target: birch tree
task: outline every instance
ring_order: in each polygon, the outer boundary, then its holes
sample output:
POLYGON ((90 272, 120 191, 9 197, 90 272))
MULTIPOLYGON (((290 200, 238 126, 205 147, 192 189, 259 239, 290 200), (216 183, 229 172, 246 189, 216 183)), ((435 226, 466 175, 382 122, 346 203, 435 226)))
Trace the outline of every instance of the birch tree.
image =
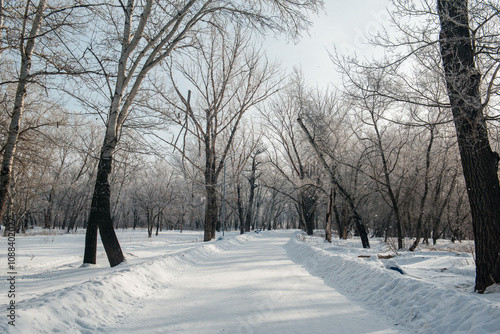
POLYGON ((30 71, 32 63, 32 56, 34 51, 35 41, 39 33, 43 20, 44 11, 46 6, 47 0, 40 0, 35 10, 34 17, 30 15, 31 8, 29 0, 26 2, 19 44, 19 52, 21 56, 21 60, 18 81, 13 109, 2 161, 0 173, 0 220, 3 215, 10 184, 15 153, 17 145, 26 95, 31 72, 30 71))
MULTIPOLYGON (((1 88, 5 90, 5 95, 9 95, 6 101, 12 100, 8 130, 5 141, 2 145, 2 163, 0 173, 0 220, 3 214, 14 164, 26 106, 27 95, 31 93, 37 94, 41 87, 47 91, 50 76, 66 74, 73 75, 84 72, 76 60, 68 55, 69 35, 78 35, 84 15, 81 10, 84 6, 79 1, 69 4, 62 3, 55 1, 41 0, 36 3, 29 1, 13 1, 1 4, 0 21, 0 35, 1 43, 0 47, 2 74, 1 88), (15 70, 9 66, 17 66, 15 70), (12 85, 16 87, 11 92, 12 85)), ((58 120, 54 119, 52 124, 56 124, 58 120)))

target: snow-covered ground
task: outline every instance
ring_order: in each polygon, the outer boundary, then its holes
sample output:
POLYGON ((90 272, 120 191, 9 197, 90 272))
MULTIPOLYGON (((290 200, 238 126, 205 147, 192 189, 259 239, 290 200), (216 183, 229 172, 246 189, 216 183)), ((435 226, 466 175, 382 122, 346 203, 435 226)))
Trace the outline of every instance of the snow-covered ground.
POLYGON ((471 243, 451 243, 442 241, 435 247, 422 247, 415 253, 403 252, 390 259, 379 259, 377 255, 395 255, 388 246, 377 239, 370 239, 372 249, 362 250, 359 239, 336 240, 331 244, 325 243, 321 237, 309 237, 297 231, 274 231, 248 234, 226 233, 226 237, 207 243, 202 242, 202 232, 178 231, 163 232, 149 240, 146 231, 118 231, 118 236, 128 262, 109 269, 102 247, 98 248, 98 265, 81 267, 84 239, 84 234, 16 236, 15 327, 9 325, 8 294, 10 286, 7 264, 7 239, 2 237, 0 247, 0 287, 2 316, 0 311, 0 333, 295 333, 500 333, 500 288, 483 295, 473 293, 474 267, 471 243))

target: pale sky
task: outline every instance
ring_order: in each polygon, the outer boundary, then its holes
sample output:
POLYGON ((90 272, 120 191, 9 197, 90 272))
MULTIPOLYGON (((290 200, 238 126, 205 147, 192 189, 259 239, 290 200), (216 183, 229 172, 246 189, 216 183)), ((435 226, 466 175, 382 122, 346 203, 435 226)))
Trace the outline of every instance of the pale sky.
POLYGON ((272 37, 267 40, 264 45, 270 58, 278 58, 291 72, 292 66, 300 65, 307 81, 314 85, 317 83, 320 88, 331 82, 338 83, 338 75, 329 57, 327 50, 333 51, 335 45, 342 53, 351 53, 355 52, 359 55, 370 57, 370 47, 366 45, 364 36, 371 33, 375 33, 388 18, 386 10, 390 0, 359 0, 341 1, 325 0, 325 12, 316 17, 311 18, 314 24, 309 31, 309 35, 305 34, 298 44, 276 39, 272 37))

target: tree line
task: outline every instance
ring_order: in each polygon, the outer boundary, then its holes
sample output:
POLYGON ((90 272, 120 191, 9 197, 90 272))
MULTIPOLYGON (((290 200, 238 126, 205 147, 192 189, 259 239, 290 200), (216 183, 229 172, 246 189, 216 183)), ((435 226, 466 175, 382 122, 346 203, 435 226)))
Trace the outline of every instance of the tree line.
POLYGON ((203 229, 205 242, 216 238, 216 231, 234 229, 244 233, 256 229, 301 228, 311 235, 315 229, 325 229, 325 238, 331 242, 333 231, 341 238, 358 235, 364 247, 369 247, 371 236, 383 237, 397 249, 415 250, 421 242, 435 242, 440 238, 476 240, 477 292, 500 280, 499 242, 500 234, 500 188, 498 182, 498 27, 498 3, 494 1, 392 1, 389 10, 392 30, 379 31, 370 38, 371 45, 385 54, 371 61, 330 49, 332 62, 343 78, 339 84, 321 88, 307 82, 299 67, 289 73, 266 55, 260 43, 265 33, 281 33, 298 39, 322 8, 322 1, 133 1, 0 1, 1 136, 0 213, 4 225, 13 223, 19 233, 33 226, 71 230, 86 228, 84 263, 95 263, 98 233, 112 267, 125 260, 114 229, 147 227, 149 237, 163 229, 203 229))

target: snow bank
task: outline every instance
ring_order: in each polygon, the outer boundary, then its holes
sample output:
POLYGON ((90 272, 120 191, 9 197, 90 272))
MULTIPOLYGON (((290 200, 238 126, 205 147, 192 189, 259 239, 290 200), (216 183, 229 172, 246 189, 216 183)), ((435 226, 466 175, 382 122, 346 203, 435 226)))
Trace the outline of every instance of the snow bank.
MULTIPOLYGON (((500 333, 500 303, 490 300, 486 296, 444 288, 408 275, 402 268, 403 274, 398 271, 387 269, 391 267, 400 267, 398 263, 398 257, 387 260, 379 260, 376 254, 364 259, 353 256, 357 251, 351 249, 341 250, 336 246, 337 253, 333 253, 324 249, 317 242, 298 233, 297 237, 291 239, 286 246, 289 256, 295 261, 303 265, 311 274, 321 277, 330 286, 342 291, 353 300, 362 301, 370 308, 392 319, 396 325, 401 325, 406 328, 412 328, 419 333, 500 333)), ((358 254, 363 251, 358 249, 358 254)))
MULTIPOLYGON (((104 332, 107 326, 117 323, 133 310, 141 307, 140 303, 143 298, 149 296, 167 288, 173 281, 181 278, 183 271, 189 270, 195 265, 211 258, 214 254, 229 250, 257 236, 251 233, 235 237, 223 238, 207 243, 200 243, 193 248, 170 255, 162 255, 151 257, 144 261, 136 260, 131 263, 124 263, 114 268, 104 271, 98 266, 93 265, 72 269, 72 275, 77 276, 83 272, 95 271, 97 277, 69 285, 65 283, 65 278, 59 278, 61 287, 45 293, 41 293, 32 298, 27 298, 16 303, 16 316, 15 327, 8 325, 6 321, 0 322, 0 333, 45 333, 49 332, 60 333, 97 333, 104 332)), ((16 289, 23 293, 22 276, 16 289)), ((7 305, 2 303, 1 308, 6 310, 7 305)))

